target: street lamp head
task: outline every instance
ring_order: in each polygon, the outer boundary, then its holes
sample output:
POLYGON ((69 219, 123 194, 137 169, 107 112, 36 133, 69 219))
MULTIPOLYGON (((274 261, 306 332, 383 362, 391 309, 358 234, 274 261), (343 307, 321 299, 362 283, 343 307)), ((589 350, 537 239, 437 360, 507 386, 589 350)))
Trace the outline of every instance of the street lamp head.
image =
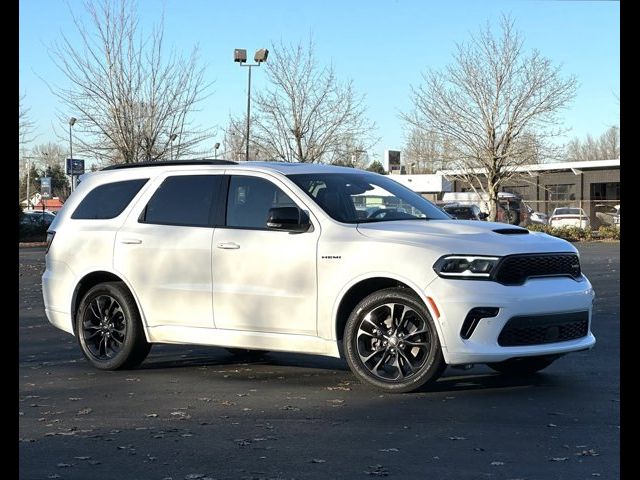
POLYGON ((77 119, 75 117, 71 117, 68 122, 70 126, 72 126, 76 123, 77 119))
POLYGON ((177 134, 173 133, 174 134, 171 134, 169 138, 170 142, 172 142, 177 138, 177 134))
POLYGON ((216 142, 214 146, 215 151, 216 150, 220 147, 220 143, 218 142, 216 142))
POLYGON ((246 63, 247 59, 247 56, 246 49, 235 49, 234 52, 234 62, 246 63))
POLYGON ((261 63, 266 61, 269 53, 268 49, 260 49, 255 52, 254 61, 258 63, 261 63))

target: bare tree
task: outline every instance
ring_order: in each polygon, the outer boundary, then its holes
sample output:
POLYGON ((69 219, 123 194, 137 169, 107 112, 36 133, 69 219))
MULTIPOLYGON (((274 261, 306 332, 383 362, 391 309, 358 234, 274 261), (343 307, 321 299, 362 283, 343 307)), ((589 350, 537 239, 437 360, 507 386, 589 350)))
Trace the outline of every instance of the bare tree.
POLYGON ((453 157, 453 152, 451 146, 451 142, 434 131, 426 131, 411 125, 409 129, 405 134, 405 146, 403 152, 405 164, 411 166, 411 173, 421 174, 430 173, 434 173, 439 170, 442 170, 453 157))
POLYGON ((499 37, 495 36, 488 25, 466 43, 458 44, 453 63, 440 72, 430 71, 423 75, 424 84, 411 89, 415 110, 402 116, 409 125, 425 132, 436 132, 451 143, 454 155, 448 166, 460 170, 460 176, 475 190, 479 189, 489 197, 490 220, 496 219, 499 189, 505 181, 517 174, 516 167, 531 162, 534 157, 541 159, 557 156, 558 152, 550 140, 559 133, 557 113, 566 108, 575 95, 577 83, 575 77, 561 78, 559 67, 554 67, 550 61, 535 50, 527 54, 523 50, 523 39, 514 29, 514 21, 504 15, 500 21, 501 32, 499 37))
POLYGON ((575 138, 567 144, 567 151, 566 158, 570 161, 588 161, 612 159, 616 159, 620 158, 620 142, 619 127, 615 126, 610 126, 599 138, 595 139, 589 134, 582 140, 575 138))
POLYGON ((34 134, 35 125, 30 116, 30 109, 25 106, 26 93, 19 96, 19 143, 21 148, 24 148, 35 139, 34 134))
POLYGON ((32 156, 40 167, 44 169, 59 166, 64 170, 67 150, 59 144, 51 142, 47 142, 49 143, 36 145, 32 150, 32 156))
MULTIPOLYGON (((246 159, 246 115, 242 117, 230 116, 228 125, 225 131, 222 156, 229 160, 242 161, 246 159)), ((269 155, 265 148, 261 145, 252 137, 250 139, 249 158, 255 160, 261 159, 270 160, 269 155)), ((255 123, 252 118, 250 122, 253 130, 255 123)))
MULTIPOLYGON (((135 4, 129 0, 109 1, 84 2, 89 21, 89 27, 74 15, 74 22, 79 35, 79 41, 75 41, 63 34, 61 41, 50 51, 53 61, 71 85, 67 88, 54 86, 50 89, 63 103, 65 112, 79 118, 74 128, 79 150, 93 155, 103 163, 126 163, 167 158, 171 153, 176 159, 193 153, 200 142, 211 137, 207 131, 191 124, 190 115, 205 96, 210 84, 204 81, 204 69, 198 66, 197 47, 187 59, 173 53, 165 54, 163 17, 150 34, 144 34, 139 27, 135 4)), ((60 115, 65 125, 68 117, 60 115)))
POLYGON ((369 137, 376 126, 367 120, 365 115, 364 98, 355 92, 352 82, 340 83, 332 67, 321 67, 315 58, 313 43, 310 39, 308 44, 286 45, 271 45, 269 62, 265 63, 267 76, 270 86, 267 91, 256 96, 255 103, 257 112, 252 130, 252 138, 271 158, 292 162, 319 162, 330 163, 343 159, 345 143, 347 139, 363 149, 376 142, 369 137))

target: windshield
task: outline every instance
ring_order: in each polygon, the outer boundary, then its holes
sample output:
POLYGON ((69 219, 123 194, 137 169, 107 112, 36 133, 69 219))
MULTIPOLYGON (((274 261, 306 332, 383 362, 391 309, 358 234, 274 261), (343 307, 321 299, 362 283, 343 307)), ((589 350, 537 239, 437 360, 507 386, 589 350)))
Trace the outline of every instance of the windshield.
POLYGON ((310 196, 323 210, 335 220, 346 223, 356 223, 404 220, 448 219, 452 218, 430 202, 411 190, 386 177, 361 171, 343 173, 294 174, 287 176, 310 196))

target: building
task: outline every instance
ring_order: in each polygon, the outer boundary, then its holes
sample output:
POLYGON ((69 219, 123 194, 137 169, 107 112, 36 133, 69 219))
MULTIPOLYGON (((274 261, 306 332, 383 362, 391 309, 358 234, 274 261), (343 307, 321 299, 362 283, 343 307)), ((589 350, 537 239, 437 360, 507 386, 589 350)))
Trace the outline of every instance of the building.
MULTIPOLYGON (((583 208, 586 214, 590 216, 592 223, 597 223, 595 212, 608 209, 620 203, 620 158, 611 160, 604 160, 525 165, 515 169, 522 174, 502 184, 501 190, 517 194, 535 210, 550 214, 556 207, 576 207, 583 208)), ((461 172, 454 170, 443 170, 436 172, 452 182, 452 191, 459 192, 472 190, 467 182, 456 177, 461 172)))

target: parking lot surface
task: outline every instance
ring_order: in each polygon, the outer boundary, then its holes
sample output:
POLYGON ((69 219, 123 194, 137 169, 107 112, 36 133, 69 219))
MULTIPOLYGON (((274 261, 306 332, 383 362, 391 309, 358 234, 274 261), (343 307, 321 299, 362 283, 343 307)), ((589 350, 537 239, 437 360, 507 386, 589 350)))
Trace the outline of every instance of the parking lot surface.
POLYGON ((19 256, 19 478, 24 479, 283 479, 424 478, 447 479, 616 479, 620 477, 619 344, 620 340, 619 289, 620 243, 578 243, 583 269, 597 292, 592 329, 598 341, 593 350, 564 356, 537 376, 515 379, 499 375, 482 364, 465 371, 448 369, 436 385, 418 393, 397 395, 382 394, 356 381, 343 360, 295 354, 273 353, 251 362, 237 359, 219 347, 155 345, 146 361, 136 370, 105 372, 94 369, 83 359, 74 337, 51 327, 44 314, 41 289, 44 254, 43 248, 21 248, 19 256))

